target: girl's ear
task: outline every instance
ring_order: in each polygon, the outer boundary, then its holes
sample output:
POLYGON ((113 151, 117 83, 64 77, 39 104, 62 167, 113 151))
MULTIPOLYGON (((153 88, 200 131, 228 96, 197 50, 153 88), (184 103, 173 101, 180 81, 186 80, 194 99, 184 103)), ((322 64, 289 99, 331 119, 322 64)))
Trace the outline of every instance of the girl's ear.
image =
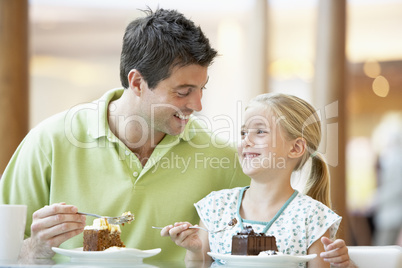
POLYGON ((141 95, 142 87, 141 87, 144 80, 141 74, 138 70, 134 69, 133 69, 129 72, 128 76, 129 88, 138 96, 140 96, 141 95))
POLYGON ((301 157, 305 153, 306 147, 306 142, 304 138, 299 138, 301 137, 297 138, 293 141, 291 149, 288 155, 289 158, 297 158, 301 157))

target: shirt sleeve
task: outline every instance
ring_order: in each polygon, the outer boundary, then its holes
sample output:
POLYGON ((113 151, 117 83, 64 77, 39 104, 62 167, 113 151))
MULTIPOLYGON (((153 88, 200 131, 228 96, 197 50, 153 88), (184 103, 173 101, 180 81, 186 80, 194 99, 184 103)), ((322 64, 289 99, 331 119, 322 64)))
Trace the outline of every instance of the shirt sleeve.
POLYGON ((307 247, 309 247, 322 236, 323 236, 326 231, 329 230, 329 239, 334 240, 342 218, 333 211, 323 204, 314 200, 313 199, 310 208, 311 209, 308 213, 307 221, 308 230, 307 243, 307 247))
POLYGON ((212 202, 215 192, 212 192, 202 199, 196 203, 194 205, 198 214, 200 218, 200 219, 206 227, 206 228, 210 230, 211 228, 211 206, 212 202))
POLYGON ((238 198, 241 187, 237 187, 232 189, 226 189, 212 192, 198 202, 194 204, 200 219, 209 230, 219 230, 223 229, 232 218, 236 217, 238 198))
MULTIPOLYGON (((35 137, 32 133, 29 133, 26 138, 22 141, 9 162, 0 181, 0 204, 27 204, 28 206, 27 215, 32 215, 34 211, 48 204, 49 200, 49 191, 50 183, 49 179, 51 175, 51 164, 47 155, 44 154, 35 137)), ((30 236, 31 217, 27 217, 27 221, 25 233, 26 237, 30 236)))

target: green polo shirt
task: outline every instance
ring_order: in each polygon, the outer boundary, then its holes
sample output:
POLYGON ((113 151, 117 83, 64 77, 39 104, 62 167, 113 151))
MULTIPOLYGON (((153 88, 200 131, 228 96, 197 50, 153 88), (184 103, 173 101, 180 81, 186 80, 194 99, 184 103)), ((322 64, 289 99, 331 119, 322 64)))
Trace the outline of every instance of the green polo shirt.
MULTIPOLYGON (((0 181, 0 204, 28 204, 28 215, 25 235, 29 238, 33 212, 49 204, 64 202, 77 206, 80 211, 110 216, 117 216, 128 210, 135 214, 135 221, 122 227, 122 239, 126 246, 143 250, 157 248, 161 248, 162 252, 152 258, 170 260, 183 260, 186 250, 175 245, 169 237, 160 237, 160 231, 151 228, 151 226, 165 226, 178 221, 187 221, 197 225, 199 219, 193 204, 212 191, 248 185, 250 180, 242 172, 234 149, 223 142, 206 130, 196 117, 192 116, 183 133, 176 136, 166 135, 156 148, 143 168, 138 159, 109 129, 107 118, 107 108, 110 101, 118 99, 125 89, 115 89, 107 92, 101 99, 94 102, 80 105, 47 119, 29 132, 12 157, 0 181)), ((82 247, 83 239, 81 234, 61 244, 61 248, 73 248, 82 247)), ((93 218, 87 217, 87 225, 92 225, 93 218)))

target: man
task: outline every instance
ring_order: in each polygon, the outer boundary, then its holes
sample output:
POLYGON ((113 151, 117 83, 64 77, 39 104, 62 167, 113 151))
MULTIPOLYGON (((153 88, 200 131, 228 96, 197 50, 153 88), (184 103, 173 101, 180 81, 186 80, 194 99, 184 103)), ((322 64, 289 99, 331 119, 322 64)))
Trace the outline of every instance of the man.
POLYGON ((183 260, 185 251, 166 238, 160 238, 159 231, 151 229, 151 225, 164 226, 178 221, 199 222, 194 204, 211 191, 249 184, 249 180, 241 171, 235 151, 212 137, 192 113, 202 109, 201 99, 203 89, 208 81, 208 68, 217 54, 199 27, 176 11, 159 9, 154 12, 146 11, 147 17, 137 19, 129 24, 124 35, 120 69, 123 88, 109 91, 100 99, 92 103, 80 105, 46 120, 30 131, 18 148, 7 167, 0 182, 0 203, 19 203, 28 205, 26 236, 21 254, 33 258, 51 258, 54 254, 50 247, 76 248, 82 246, 82 233, 84 226, 92 224, 93 218, 78 215, 78 211, 110 216, 117 216, 128 210, 136 215, 135 221, 122 227, 122 239, 127 247, 143 249, 162 248, 162 252, 154 258, 168 260, 183 260))

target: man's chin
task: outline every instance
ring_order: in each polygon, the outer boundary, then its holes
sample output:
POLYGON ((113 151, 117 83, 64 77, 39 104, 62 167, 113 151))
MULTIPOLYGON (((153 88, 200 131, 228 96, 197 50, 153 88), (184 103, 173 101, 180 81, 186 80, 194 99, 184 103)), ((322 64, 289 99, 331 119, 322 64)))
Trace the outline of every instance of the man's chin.
POLYGON ((184 131, 185 127, 185 124, 184 126, 173 129, 169 129, 166 133, 169 135, 174 136, 179 135, 184 131))

